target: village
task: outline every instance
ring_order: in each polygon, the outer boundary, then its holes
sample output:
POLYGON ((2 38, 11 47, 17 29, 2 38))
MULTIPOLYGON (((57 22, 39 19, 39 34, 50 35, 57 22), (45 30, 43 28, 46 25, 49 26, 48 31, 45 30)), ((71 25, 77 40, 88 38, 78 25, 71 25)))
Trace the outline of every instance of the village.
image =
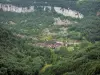
POLYGON ((72 42, 70 41, 71 42, 66 42, 54 41, 48 41, 39 43, 31 44, 33 43, 28 43, 29 45, 39 47, 44 47, 48 48, 55 49, 59 48, 64 47, 74 46, 80 44, 80 42, 76 40, 72 42))

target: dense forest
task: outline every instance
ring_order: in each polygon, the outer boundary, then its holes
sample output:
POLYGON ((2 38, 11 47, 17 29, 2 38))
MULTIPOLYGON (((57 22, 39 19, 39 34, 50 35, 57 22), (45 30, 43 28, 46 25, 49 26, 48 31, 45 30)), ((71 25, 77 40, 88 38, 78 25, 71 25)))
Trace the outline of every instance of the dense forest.
POLYGON ((85 16, 82 18, 74 18, 70 16, 65 16, 61 14, 56 13, 54 10, 50 11, 47 9, 44 11, 40 9, 35 10, 37 11, 26 13, 22 13, 8 12, 10 11, 5 12, 1 10, 0 11, 0 75, 100 75, 100 1, 98 0, 0 0, 0 3, 7 4, 12 4, 18 6, 27 7, 31 5, 38 6, 53 6, 51 7, 57 6, 68 9, 69 8, 73 10, 77 10, 85 16))

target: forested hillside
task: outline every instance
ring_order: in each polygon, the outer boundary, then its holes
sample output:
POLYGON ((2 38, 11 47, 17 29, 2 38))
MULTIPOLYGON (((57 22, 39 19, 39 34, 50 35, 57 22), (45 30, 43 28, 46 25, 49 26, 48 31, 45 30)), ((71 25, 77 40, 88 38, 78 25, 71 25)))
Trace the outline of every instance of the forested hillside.
MULTIPOLYGON (((34 6, 39 7, 33 12, 19 13, 7 11, 2 11, 2 9, 0 9, 0 75, 100 75, 100 1, 98 0, 47 0, 0 0, 1 5, 2 4, 11 4, 15 6, 25 7, 34 6), (65 16, 61 14, 54 11, 55 10, 49 11, 48 7, 44 12, 43 8, 42 8, 38 6, 42 6, 61 7, 63 12, 67 12, 71 13, 70 11, 75 10, 73 11, 78 11, 85 16, 81 18, 77 17, 77 18, 71 16, 65 16), (69 10, 64 11, 65 8, 69 10)), ((78 13, 75 13, 76 16, 78 16, 78 13)))

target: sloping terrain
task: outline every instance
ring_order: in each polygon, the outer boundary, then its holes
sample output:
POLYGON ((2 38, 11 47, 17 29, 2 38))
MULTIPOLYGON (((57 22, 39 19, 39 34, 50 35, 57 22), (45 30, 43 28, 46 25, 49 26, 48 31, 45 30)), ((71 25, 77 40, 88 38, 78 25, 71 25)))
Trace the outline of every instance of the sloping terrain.
POLYGON ((53 6, 57 6, 61 5, 62 10, 64 6, 66 9, 69 7, 75 10, 76 9, 83 13, 84 17, 80 19, 81 18, 74 18, 70 16, 65 16, 54 11, 50 12, 51 11, 44 11, 40 9, 37 10, 33 12, 27 13, 22 13, 8 12, 0 11, 0 75, 100 75, 100 24, 100 16, 96 14, 98 10, 99 13, 99 1, 88 1, 70 0, 72 1, 66 0, 54 0, 56 1, 46 0, 41 1, 39 0, 35 1, 31 0, 27 1, 23 2, 23 0, 1 0, 0 2, 3 3, 8 3, 17 5, 21 7, 22 6, 28 6, 32 3, 31 2, 35 3, 39 3, 36 5, 47 5, 48 3, 53 6), (77 3, 81 4, 78 7, 77 3), (67 7, 66 3, 68 3, 68 7, 67 7), (24 3, 22 5, 21 1, 22 2, 24 3), (80 9, 83 8, 84 6, 84 9, 80 9))

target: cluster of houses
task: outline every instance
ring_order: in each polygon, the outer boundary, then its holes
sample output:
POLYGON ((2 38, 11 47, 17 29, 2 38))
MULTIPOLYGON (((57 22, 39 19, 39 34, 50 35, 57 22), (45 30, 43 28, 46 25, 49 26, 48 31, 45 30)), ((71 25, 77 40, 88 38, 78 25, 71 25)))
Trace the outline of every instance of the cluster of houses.
POLYGON ((66 26, 70 24, 73 24, 68 20, 62 20, 59 18, 54 18, 54 25, 62 25, 66 26))
POLYGON ((63 46, 63 43, 61 42, 56 42, 50 43, 46 42, 44 43, 37 43, 36 46, 44 47, 53 48, 57 48, 63 46))
POLYGON ((96 15, 99 16, 100 16, 100 12, 98 11, 96 15))
POLYGON ((63 46, 66 46, 67 48, 67 46, 79 44, 80 43, 76 41, 72 42, 62 42, 57 41, 53 42, 48 42, 38 43, 34 45, 37 46, 50 48, 55 48, 53 49, 58 48, 59 48, 63 46))

